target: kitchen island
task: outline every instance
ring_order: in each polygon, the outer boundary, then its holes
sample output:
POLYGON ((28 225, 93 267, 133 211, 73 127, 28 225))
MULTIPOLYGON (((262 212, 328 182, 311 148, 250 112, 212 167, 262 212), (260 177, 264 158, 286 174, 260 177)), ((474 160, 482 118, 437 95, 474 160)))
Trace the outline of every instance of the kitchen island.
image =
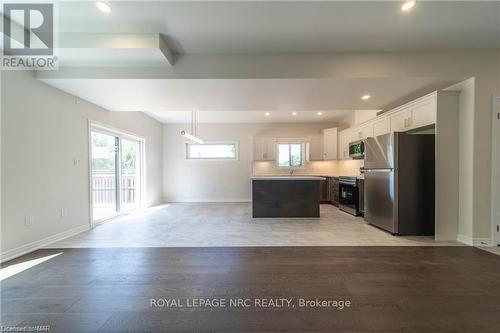
POLYGON ((257 176, 252 178, 252 214, 254 218, 261 217, 320 217, 320 183, 326 178, 313 176, 257 176))

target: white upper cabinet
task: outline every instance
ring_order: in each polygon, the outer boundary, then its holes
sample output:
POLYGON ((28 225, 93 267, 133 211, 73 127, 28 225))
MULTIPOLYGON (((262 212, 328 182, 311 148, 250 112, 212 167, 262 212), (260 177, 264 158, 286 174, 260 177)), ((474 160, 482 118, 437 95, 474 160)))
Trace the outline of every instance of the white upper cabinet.
POLYGON ((390 132, 401 132, 406 131, 409 129, 409 125, 411 120, 411 111, 407 108, 401 108, 401 109, 389 115, 388 118, 390 132))
POLYGON ((375 137, 381 135, 386 134, 389 132, 388 125, 387 117, 383 116, 379 118, 381 119, 376 119, 373 123, 373 137, 375 137))
POLYGON ((337 128, 331 128, 327 129, 323 129, 323 159, 326 160, 332 160, 337 159, 337 148, 338 132, 337 128))
POLYGON ((306 152, 306 156, 308 161, 315 161, 322 160, 324 159, 323 150, 323 143, 324 139, 323 135, 313 135, 315 136, 310 136, 308 139, 306 152))
POLYGON ((410 105, 411 114, 411 118, 409 126, 410 129, 417 128, 433 124, 436 122, 437 99, 437 95, 432 95, 424 99, 420 100, 414 104, 410 105))
POLYGON ((349 128, 339 132, 338 139, 338 145, 339 149, 338 154, 338 159, 348 159, 349 157, 349 143, 353 141, 352 138, 354 135, 353 129, 349 128))
POLYGON ((355 132, 355 137, 354 135, 353 139, 357 139, 361 140, 365 139, 369 137, 373 137, 374 130, 373 129, 373 122, 369 122, 369 123, 362 125, 356 128, 354 132, 355 132))
POLYGON ((405 131, 433 124, 436 122, 437 100, 437 95, 434 93, 418 99, 399 108, 395 111, 391 111, 389 115, 388 115, 390 132, 405 131))
POLYGON ((259 161, 271 161, 276 160, 276 137, 254 137, 254 160, 259 161))

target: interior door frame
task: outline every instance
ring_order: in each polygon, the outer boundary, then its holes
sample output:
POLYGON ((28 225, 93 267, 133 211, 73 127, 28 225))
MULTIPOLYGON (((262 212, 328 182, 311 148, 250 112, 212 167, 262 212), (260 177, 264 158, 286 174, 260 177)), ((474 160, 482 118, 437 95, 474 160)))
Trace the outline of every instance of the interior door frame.
MULTIPOLYGON (((88 119, 88 180, 89 202, 89 214, 90 220, 89 222, 91 229, 106 221, 125 215, 126 213, 122 212, 118 212, 118 214, 108 219, 94 221, 93 216, 93 203, 92 180, 92 131, 96 130, 101 133, 115 136, 115 137, 119 138, 119 155, 117 163, 117 173, 120 177, 116 182, 121 184, 121 143, 122 139, 134 140, 139 142, 139 161, 140 165, 139 180, 140 185, 138 209, 144 208, 145 204, 146 182, 145 183, 146 175, 145 163, 146 157, 145 152, 146 142, 145 138, 142 137, 130 132, 107 125, 91 119, 88 119)), ((118 191, 117 200, 117 208, 121 203, 120 191, 118 191)))
POLYGON ((491 166, 491 211, 492 245, 495 246, 500 245, 500 232, 496 231, 500 224, 500 189, 496 185, 500 183, 499 175, 500 167, 500 96, 493 96, 492 101, 492 152, 491 157, 492 161, 491 166))

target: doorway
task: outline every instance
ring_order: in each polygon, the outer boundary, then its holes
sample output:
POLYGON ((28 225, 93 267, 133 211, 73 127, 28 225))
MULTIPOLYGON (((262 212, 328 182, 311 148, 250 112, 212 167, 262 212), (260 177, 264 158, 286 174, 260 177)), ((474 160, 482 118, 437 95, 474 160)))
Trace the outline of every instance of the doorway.
POLYGON ((142 207, 144 187, 143 175, 144 155, 144 139, 93 123, 90 123, 90 142, 91 146, 90 157, 92 220, 94 225, 142 207))

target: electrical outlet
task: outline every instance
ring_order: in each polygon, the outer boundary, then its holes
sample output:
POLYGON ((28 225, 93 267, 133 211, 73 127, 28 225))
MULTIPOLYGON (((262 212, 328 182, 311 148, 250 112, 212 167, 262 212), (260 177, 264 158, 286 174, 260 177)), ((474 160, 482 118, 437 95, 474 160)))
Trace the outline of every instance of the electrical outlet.
POLYGON ((30 215, 26 215, 28 216, 25 216, 24 221, 25 226, 32 226, 34 223, 34 216, 30 215))
POLYGON ((65 208, 61 208, 60 211, 60 217, 62 218, 66 216, 66 210, 65 208))

